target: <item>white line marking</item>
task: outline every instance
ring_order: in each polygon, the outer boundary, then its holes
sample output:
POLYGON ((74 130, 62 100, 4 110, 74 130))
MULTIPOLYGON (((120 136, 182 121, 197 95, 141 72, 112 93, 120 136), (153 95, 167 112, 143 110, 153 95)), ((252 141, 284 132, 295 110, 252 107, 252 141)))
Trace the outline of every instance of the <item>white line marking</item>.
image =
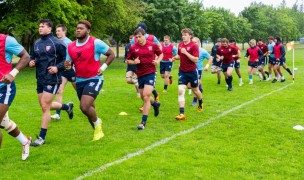
POLYGON ((185 135, 190 133, 197 129, 201 128, 215 120, 230 113, 256 101, 261 99, 274 93, 282 90, 293 84, 294 83, 292 83, 266 94, 244 103, 240 105, 228 110, 217 116, 213 117, 212 117, 208 120, 195 126, 194 127, 187 130, 182 131, 169 137, 168 137, 156 142, 149 146, 134 153, 132 153, 128 154, 117 160, 103 165, 93 170, 89 171, 81 176, 77 177, 76 180, 80 180, 93 175, 94 174, 101 172, 110 167, 114 165, 119 164, 134 157, 138 156, 144 153, 145 152, 150 150, 161 145, 165 144, 171 140, 179 136, 185 135))

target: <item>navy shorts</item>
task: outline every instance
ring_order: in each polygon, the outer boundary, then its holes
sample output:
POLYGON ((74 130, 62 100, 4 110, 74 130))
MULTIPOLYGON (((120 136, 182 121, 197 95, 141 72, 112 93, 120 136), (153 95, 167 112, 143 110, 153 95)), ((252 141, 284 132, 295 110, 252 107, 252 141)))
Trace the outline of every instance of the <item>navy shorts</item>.
POLYGON ((259 66, 262 65, 266 65, 268 62, 268 58, 264 56, 259 60, 258 66, 259 64, 259 66))
POLYGON ((234 68, 234 66, 235 62, 233 61, 232 63, 228 64, 222 64, 221 67, 223 72, 226 72, 229 67, 234 68))
POLYGON ((202 79, 202 70, 198 70, 198 73, 199 79, 202 79))
POLYGON ((70 69, 72 70, 66 70, 62 72, 62 76, 66 78, 69 82, 76 82, 76 75, 74 69, 70 69))
POLYGON ((240 62, 235 61, 235 63, 234 67, 236 68, 240 68, 240 62))
POLYGON ((269 64, 275 65, 276 61, 274 57, 269 56, 269 64))
POLYGON ((133 71, 131 72, 136 73, 136 67, 137 69, 136 65, 127 65, 127 67, 126 72, 133 71))
POLYGON ((81 100, 81 96, 83 95, 87 95, 93 97, 95 100, 97 96, 103 85, 103 83, 104 81, 100 79, 91 79, 84 81, 80 82, 76 82, 76 88, 78 99, 81 100))
POLYGON ((57 92, 60 86, 60 84, 45 84, 41 82, 37 82, 37 89, 36 89, 38 94, 43 93, 43 91, 50 93, 55 95, 57 92))
POLYGON ((259 63, 257 62, 252 62, 248 61, 248 66, 255 68, 257 68, 259 63))
POLYGON ((216 62, 218 61, 213 61, 212 63, 212 67, 213 66, 221 67, 222 61, 216 62))
POLYGON ((189 83, 190 83, 192 88, 194 88, 198 87, 198 83, 199 79, 198 71, 196 69, 195 71, 189 72, 185 72, 179 71, 178 76, 179 74, 179 78, 178 83, 180 86, 181 84, 186 85, 189 83))
POLYGON ((275 65, 283 66, 285 63, 286 59, 284 58, 280 59, 280 60, 275 62, 275 65))
POLYGON ((6 84, 0 88, 0 104, 5 104, 10 106, 13 101, 14 98, 16 94, 16 87, 14 81, 10 84, 6 84))
POLYGON ((139 89, 143 89, 144 87, 144 85, 149 85, 154 87, 156 82, 156 73, 150 73, 152 74, 143 75, 145 76, 138 77, 138 85, 139 89))
POLYGON ((170 72, 171 72, 173 64, 173 63, 169 61, 167 62, 160 62, 160 72, 161 74, 165 74, 165 71, 170 72))

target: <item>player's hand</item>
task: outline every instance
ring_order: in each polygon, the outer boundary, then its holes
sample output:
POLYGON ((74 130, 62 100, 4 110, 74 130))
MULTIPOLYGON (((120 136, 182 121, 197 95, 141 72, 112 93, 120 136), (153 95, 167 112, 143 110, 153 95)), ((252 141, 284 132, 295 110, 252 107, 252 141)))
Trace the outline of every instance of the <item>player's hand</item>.
POLYGON ((97 74, 98 76, 102 76, 103 74, 103 70, 102 72, 101 68, 99 68, 97 74))
POLYGON ((257 59, 254 61, 259 62, 259 60, 257 59))
POLYGON ((66 70, 70 70, 72 68, 71 63, 71 61, 67 60, 65 60, 64 65, 64 66, 66 70))
POLYGON ((29 67, 35 67, 35 60, 31 60, 29 63, 29 67))
POLYGON ((49 66, 48 68, 48 72, 51 74, 56 74, 58 72, 58 68, 55 66, 49 66))
POLYGON ((240 60, 239 59, 235 62, 240 63, 240 60))
POLYGON ((157 60, 153 60, 152 63, 153 65, 157 66, 158 62, 157 60))
POLYGON ((181 53, 186 54, 187 52, 185 48, 181 48, 181 53))
POLYGON ((169 61, 172 62, 176 59, 173 57, 174 58, 170 58, 169 61))
POLYGON ((279 57, 278 59, 277 57, 276 61, 280 61, 279 57))
POLYGON ((134 64, 140 64, 140 61, 138 56, 134 61, 134 64))
POLYGON ((208 67, 205 66, 204 69, 204 71, 208 71, 208 67))
POLYGON ((8 74, 4 75, 2 79, 0 80, 6 84, 9 84, 13 82, 15 78, 15 76, 14 78, 11 74, 8 74))

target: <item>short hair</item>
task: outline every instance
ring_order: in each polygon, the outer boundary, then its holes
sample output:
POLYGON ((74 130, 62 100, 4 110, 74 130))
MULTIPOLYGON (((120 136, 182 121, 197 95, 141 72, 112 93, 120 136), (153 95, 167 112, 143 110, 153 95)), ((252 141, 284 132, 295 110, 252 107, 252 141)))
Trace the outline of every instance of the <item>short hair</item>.
POLYGON ((85 25, 87 29, 92 30, 91 23, 89 21, 85 20, 80 20, 82 21, 79 21, 77 25, 80 24, 81 24, 85 25))
POLYGON ((170 41, 170 36, 169 35, 165 35, 164 38, 165 39, 169 39, 170 41))
POLYGON ((139 28, 135 30, 133 35, 135 36, 140 33, 143 35, 147 34, 146 33, 144 29, 143 28, 139 28))
POLYGON ((131 35, 130 34, 129 39, 132 39, 134 36, 135 35, 131 35))
POLYGON ((274 40, 274 37, 273 36, 269 36, 268 39, 269 40, 274 40))
POLYGON ((262 38, 258 38, 258 41, 263 41, 262 38))
POLYGON ((281 38, 278 36, 274 38, 279 42, 282 42, 281 38))
POLYGON ((52 29, 53 27, 53 22, 51 20, 47 19, 40 19, 39 22, 39 24, 45 24, 52 29))
POLYGON ((249 42, 249 44, 253 44, 256 45, 256 40, 255 39, 251 39, 249 42))
POLYGON ((231 38, 230 40, 229 38, 229 43, 235 43, 237 41, 233 38, 231 38))
POLYGON ((194 35, 193 31, 189 28, 185 28, 183 29, 182 29, 181 33, 187 33, 191 36, 193 37, 194 35))
POLYGON ((199 47, 201 47, 201 42, 199 38, 197 37, 193 37, 192 41, 195 40, 198 42, 199 47))
POLYGON ((226 38, 222 38, 221 41, 223 43, 229 43, 228 39, 226 38))
POLYGON ((66 26, 62 24, 58 24, 56 27, 56 30, 58 28, 62 28, 63 31, 67 32, 67 27, 66 26))

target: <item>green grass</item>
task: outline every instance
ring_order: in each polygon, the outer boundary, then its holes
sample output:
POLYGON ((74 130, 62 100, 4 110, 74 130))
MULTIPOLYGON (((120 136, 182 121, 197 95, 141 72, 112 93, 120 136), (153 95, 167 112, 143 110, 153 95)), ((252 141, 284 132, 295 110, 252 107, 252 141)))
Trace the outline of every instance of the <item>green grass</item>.
MULTIPOLYGON (((179 113, 177 101, 177 76, 178 62, 175 63, 173 72, 174 78, 174 84, 169 86, 168 94, 161 94, 161 112, 158 118, 153 117, 153 109, 150 113, 147 126, 143 132, 136 129, 142 115, 137 111, 142 103, 136 96, 134 87, 125 83, 125 66, 120 60, 116 60, 105 72, 104 92, 100 94, 96 102, 97 113, 103 120, 103 125, 105 136, 101 141, 91 142, 93 132, 86 118, 80 111, 76 94, 69 83, 64 94, 64 102, 75 102, 74 118, 71 122, 63 111, 61 121, 51 121, 45 145, 31 149, 30 157, 25 161, 21 161, 21 145, 2 130, 3 138, 2 148, 0 152, 0 169, 1 179, 74 179, 107 163, 115 161, 130 153, 139 151, 163 139, 207 121, 235 107, 283 87, 293 82, 284 70, 287 81, 283 83, 259 82, 257 77, 254 77, 254 85, 248 85, 247 68, 247 61, 242 59, 242 72, 244 85, 239 88, 237 76, 234 72, 233 92, 228 92, 223 81, 221 85, 216 85, 216 76, 204 71, 203 79, 205 108, 203 113, 198 113, 196 107, 189 106, 193 97, 187 94, 185 111, 187 116, 187 121, 176 122, 174 118, 179 113), (126 116, 118 116, 123 111, 129 114, 126 116)), ((284 89, 253 102, 212 121, 204 126, 185 135, 179 136, 164 144, 133 158, 94 174, 86 179, 304 179, 303 153, 304 137, 304 131, 296 131, 292 127, 298 124, 304 125, 303 102, 303 84, 304 67, 302 60, 304 56, 302 49, 296 49, 296 61, 295 66, 299 69, 295 75, 295 83, 284 89)), ((41 111, 36 93, 35 71, 31 69, 26 69, 19 73, 16 80, 17 88, 17 95, 10 109, 10 116, 18 125, 24 133, 33 137, 40 132, 41 111)), ((163 86, 163 80, 158 76, 156 89, 161 93, 163 86)), ((287 65, 292 69, 291 50, 287 54, 287 65)))

